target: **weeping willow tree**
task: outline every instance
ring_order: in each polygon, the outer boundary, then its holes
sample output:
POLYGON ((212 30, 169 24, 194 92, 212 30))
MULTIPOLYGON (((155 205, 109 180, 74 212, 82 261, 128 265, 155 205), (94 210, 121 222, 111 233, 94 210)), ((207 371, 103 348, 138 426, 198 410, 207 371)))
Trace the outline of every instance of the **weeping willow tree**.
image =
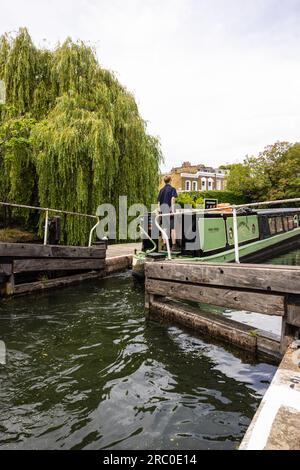
MULTIPOLYGON (((26 29, 21 29, 15 39, 3 36, 0 43, 0 78, 5 82, 7 103, 0 115, 0 131, 7 127, 15 129, 15 136, 20 142, 2 150, 0 165, 8 177, 6 195, 15 202, 34 201, 44 207, 59 208, 63 210, 93 214, 100 203, 108 202, 118 206, 119 195, 127 195, 129 204, 142 203, 148 206, 155 201, 158 179, 158 172, 161 155, 158 139, 147 133, 146 125, 140 116, 134 97, 118 81, 112 73, 100 67, 94 51, 81 42, 74 43, 69 39, 52 51, 38 49, 34 45, 26 29), (17 122, 21 123, 19 130, 15 128, 17 122)), ((90 224, 86 219, 68 218, 63 221, 63 241, 72 244, 85 243, 90 224)))

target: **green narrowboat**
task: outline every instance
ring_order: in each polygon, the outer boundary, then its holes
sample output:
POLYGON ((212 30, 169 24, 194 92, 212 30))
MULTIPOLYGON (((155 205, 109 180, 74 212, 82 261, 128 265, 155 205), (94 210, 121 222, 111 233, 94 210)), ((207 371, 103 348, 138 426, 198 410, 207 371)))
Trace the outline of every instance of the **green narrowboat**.
MULTIPOLYGON (((179 261, 220 262, 235 262, 234 231, 234 222, 232 210, 216 210, 206 213, 200 212, 182 211, 174 216, 178 249, 172 253, 172 257, 179 261)), ((239 246, 239 257, 241 262, 259 261, 291 249, 300 245, 300 209, 295 208, 265 209, 253 210, 249 208, 244 208, 237 211, 237 227, 239 246)), ((148 235, 143 237, 142 251, 135 254, 133 265, 133 274, 139 277, 143 277, 144 264, 146 259, 157 259, 166 258, 168 254, 159 230, 155 223, 156 214, 148 214, 142 221, 142 230, 148 235)), ((168 230, 168 220, 160 218, 160 225, 168 230)))

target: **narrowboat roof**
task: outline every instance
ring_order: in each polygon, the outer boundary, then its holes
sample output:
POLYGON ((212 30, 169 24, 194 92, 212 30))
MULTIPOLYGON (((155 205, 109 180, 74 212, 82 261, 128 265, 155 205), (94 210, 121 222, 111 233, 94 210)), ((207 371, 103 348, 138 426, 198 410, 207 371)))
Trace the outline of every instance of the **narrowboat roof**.
POLYGON ((264 209, 256 209, 255 212, 259 215, 269 215, 267 216, 274 215, 287 214, 291 214, 295 213, 300 212, 300 207, 298 208, 282 208, 264 209))

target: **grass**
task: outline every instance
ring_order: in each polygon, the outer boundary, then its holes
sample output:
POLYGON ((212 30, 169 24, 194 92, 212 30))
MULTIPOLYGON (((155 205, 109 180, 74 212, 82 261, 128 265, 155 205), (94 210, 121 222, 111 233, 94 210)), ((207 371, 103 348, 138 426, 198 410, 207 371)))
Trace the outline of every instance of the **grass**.
POLYGON ((36 242, 38 237, 34 234, 20 229, 14 228, 7 228, 5 229, 1 229, 0 232, 0 242, 13 243, 25 243, 36 242))
POLYGON ((42 275, 37 279, 44 284, 48 284, 47 283, 49 280, 48 276, 46 275, 42 275))
POLYGON ((257 330, 252 330, 248 332, 249 336, 254 337, 258 337, 258 333, 257 330))

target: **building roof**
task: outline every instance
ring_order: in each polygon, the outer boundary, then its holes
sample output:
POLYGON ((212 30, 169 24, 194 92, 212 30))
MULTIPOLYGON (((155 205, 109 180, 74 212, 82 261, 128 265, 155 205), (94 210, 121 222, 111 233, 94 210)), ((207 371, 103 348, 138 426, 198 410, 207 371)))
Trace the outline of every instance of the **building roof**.
POLYGON ((220 171, 220 169, 216 169, 212 167, 201 164, 193 165, 189 162, 183 162, 182 166, 180 167, 173 167, 171 171, 171 173, 180 173, 184 172, 192 174, 195 173, 195 174, 201 171, 209 173, 216 173, 220 171))

